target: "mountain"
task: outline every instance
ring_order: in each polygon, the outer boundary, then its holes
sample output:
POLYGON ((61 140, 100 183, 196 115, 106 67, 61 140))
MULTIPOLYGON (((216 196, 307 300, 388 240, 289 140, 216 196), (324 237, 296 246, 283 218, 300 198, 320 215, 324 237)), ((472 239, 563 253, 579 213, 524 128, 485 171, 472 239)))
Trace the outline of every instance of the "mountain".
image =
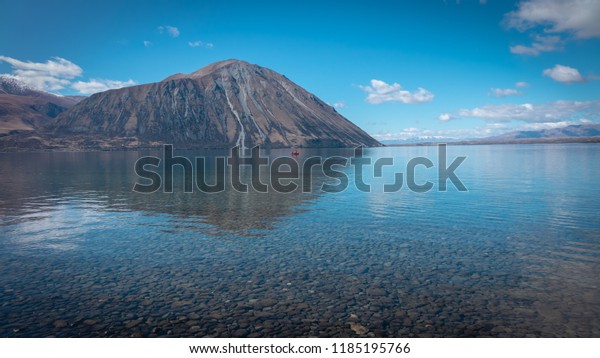
POLYGON ((600 136, 600 124, 583 124, 579 125, 571 125, 557 128, 537 130, 521 131, 516 131, 505 133, 501 135, 482 139, 485 140, 506 140, 523 139, 546 138, 555 138, 578 137, 587 137, 600 136))
POLYGON ((4 94, 24 96, 38 96, 41 92, 33 89, 27 85, 23 82, 13 77, 5 75, 0 75, 0 94, 4 94))
POLYGON ((404 140, 390 140, 382 141, 385 145, 396 146, 404 146, 435 145, 441 143, 446 143, 454 145, 471 145, 494 144, 522 144, 545 143, 600 143, 600 124, 593 124, 572 125, 549 129, 521 131, 514 131, 495 136, 475 139, 457 139, 438 137, 411 138, 404 140))
POLYGON ((50 124, 58 115, 72 107, 85 97, 71 96, 59 96, 49 93, 33 89, 22 82, 12 77, 0 75, 0 135, 4 135, 16 131, 32 131, 50 124))
POLYGON ((111 90, 93 95, 77 104, 67 112, 60 114, 51 129, 54 135, 119 138, 133 138, 137 141, 148 143, 172 143, 181 147, 231 147, 237 145, 248 147, 259 145, 271 147, 328 147, 377 146, 382 145, 341 115, 332 107, 275 71, 239 60, 228 60, 215 63, 189 74, 176 74, 159 82, 111 90))

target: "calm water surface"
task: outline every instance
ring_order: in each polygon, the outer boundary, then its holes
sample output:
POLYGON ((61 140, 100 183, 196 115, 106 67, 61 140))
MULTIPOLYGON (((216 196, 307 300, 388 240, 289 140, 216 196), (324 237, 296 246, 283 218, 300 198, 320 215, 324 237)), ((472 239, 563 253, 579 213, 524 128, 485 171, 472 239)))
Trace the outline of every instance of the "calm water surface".
MULTIPOLYGON (((185 193, 177 182, 174 193, 138 194, 131 190, 138 178, 133 170, 136 159, 150 152, 57 153, 0 153, 0 337, 78 336, 212 336, 216 337, 333 336, 417 336, 600 337, 600 146, 595 144, 555 144, 547 145, 449 146, 449 157, 468 156, 456 172, 469 191, 460 193, 449 183, 448 192, 413 193, 405 187, 397 193, 385 193, 375 184, 371 193, 360 192, 351 184, 343 193, 239 193, 229 189, 219 194, 185 193)), ((394 157, 398 166, 384 171, 385 177, 370 183, 390 182, 394 171, 404 171, 408 159, 424 155, 437 164, 437 147, 407 147, 367 149, 365 157, 394 157)), ((351 155, 351 150, 304 150, 301 155, 351 155)), ((435 180, 437 171, 418 167, 416 181, 435 180)), ((215 156, 221 152, 181 152, 189 156, 215 156)), ((288 150, 269 153, 272 157, 289 155, 288 150)), ((328 181, 315 174, 316 183, 328 181)))

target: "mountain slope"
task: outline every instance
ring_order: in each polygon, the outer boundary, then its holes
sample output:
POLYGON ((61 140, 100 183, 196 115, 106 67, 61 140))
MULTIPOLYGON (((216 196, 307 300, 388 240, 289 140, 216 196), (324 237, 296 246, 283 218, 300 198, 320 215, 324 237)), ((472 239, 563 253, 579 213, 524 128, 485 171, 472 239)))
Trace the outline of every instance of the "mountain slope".
POLYGON ((600 136, 600 124, 582 124, 580 125, 571 125, 557 128, 537 130, 521 131, 515 131, 496 136, 482 139, 485 140, 504 140, 523 139, 546 138, 555 138, 578 137, 587 137, 600 136))
POLYGON ((112 90, 93 95, 59 116, 53 129, 57 134, 96 135, 115 137, 134 137, 142 141, 150 141, 176 144, 189 147, 230 147, 236 145, 247 147, 258 145, 277 147, 293 147, 297 146, 316 147, 380 146, 378 142, 318 98, 278 73, 263 67, 236 60, 229 60, 212 64, 190 74, 176 74, 160 82, 112 90))
POLYGON ((31 88, 14 78, 6 76, 0 76, 0 134, 6 134, 12 131, 31 131, 49 124, 61 113, 72 107, 84 97, 71 96, 63 97, 40 91, 31 88))

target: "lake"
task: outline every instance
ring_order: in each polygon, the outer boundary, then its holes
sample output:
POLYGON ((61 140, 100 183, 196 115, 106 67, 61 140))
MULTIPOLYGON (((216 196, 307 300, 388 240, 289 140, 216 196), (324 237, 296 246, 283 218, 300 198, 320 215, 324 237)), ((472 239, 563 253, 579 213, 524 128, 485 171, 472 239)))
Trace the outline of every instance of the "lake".
MULTIPOLYGON (((410 158, 427 157, 437 166, 438 147, 393 147, 364 149, 364 157, 394 159, 394 165, 385 168, 380 179, 366 172, 361 179, 372 184, 371 192, 358 191, 351 166, 340 170, 348 174, 348 188, 338 193, 322 192, 320 185, 337 181, 316 172, 312 191, 239 193, 227 185, 221 193, 184 192, 180 167, 175 170, 174 192, 135 193, 132 189, 141 180, 133 169, 138 158, 160 152, 0 153, 0 337, 165 337, 306 337, 600 337, 600 144, 544 144, 532 145, 448 146, 448 164, 459 155, 467 157, 455 172, 468 191, 460 191, 448 181, 448 190, 438 191, 437 168, 415 167, 416 183, 434 182, 432 191, 414 192, 405 185, 399 191, 386 192, 380 187, 394 178, 394 172, 405 172, 410 158)), ((313 155, 350 157, 351 149, 302 149, 297 161, 313 155)), ((175 152, 181 156, 210 158, 227 154, 219 151, 175 152)), ((270 159, 290 155, 290 150, 275 150, 265 153, 270 159)), ((241 177, 249 181, 250 173, 242 169, 241 177)))

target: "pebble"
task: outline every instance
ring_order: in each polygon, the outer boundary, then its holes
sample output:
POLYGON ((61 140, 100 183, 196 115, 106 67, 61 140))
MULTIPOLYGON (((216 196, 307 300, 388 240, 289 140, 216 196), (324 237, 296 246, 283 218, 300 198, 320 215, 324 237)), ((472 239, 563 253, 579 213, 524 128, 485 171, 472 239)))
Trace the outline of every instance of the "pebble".
POLYGON ((64 328, 68 326, 68 323, 64 320, 56 320, 54 323, 54 327, 57 328, 64 328))
POLYGON ((360 335, 364 335, 368 333, 369 331, 367 328, 362 325, 358 323, 350 323, 350 327, 356 334, 360 335))
POLYGON ((132 320, 134 321, 130 321, 126 322, 125 326, 128 330, 129 329, 133 328, 139 325, 142 321, 143 320, 132 320))

